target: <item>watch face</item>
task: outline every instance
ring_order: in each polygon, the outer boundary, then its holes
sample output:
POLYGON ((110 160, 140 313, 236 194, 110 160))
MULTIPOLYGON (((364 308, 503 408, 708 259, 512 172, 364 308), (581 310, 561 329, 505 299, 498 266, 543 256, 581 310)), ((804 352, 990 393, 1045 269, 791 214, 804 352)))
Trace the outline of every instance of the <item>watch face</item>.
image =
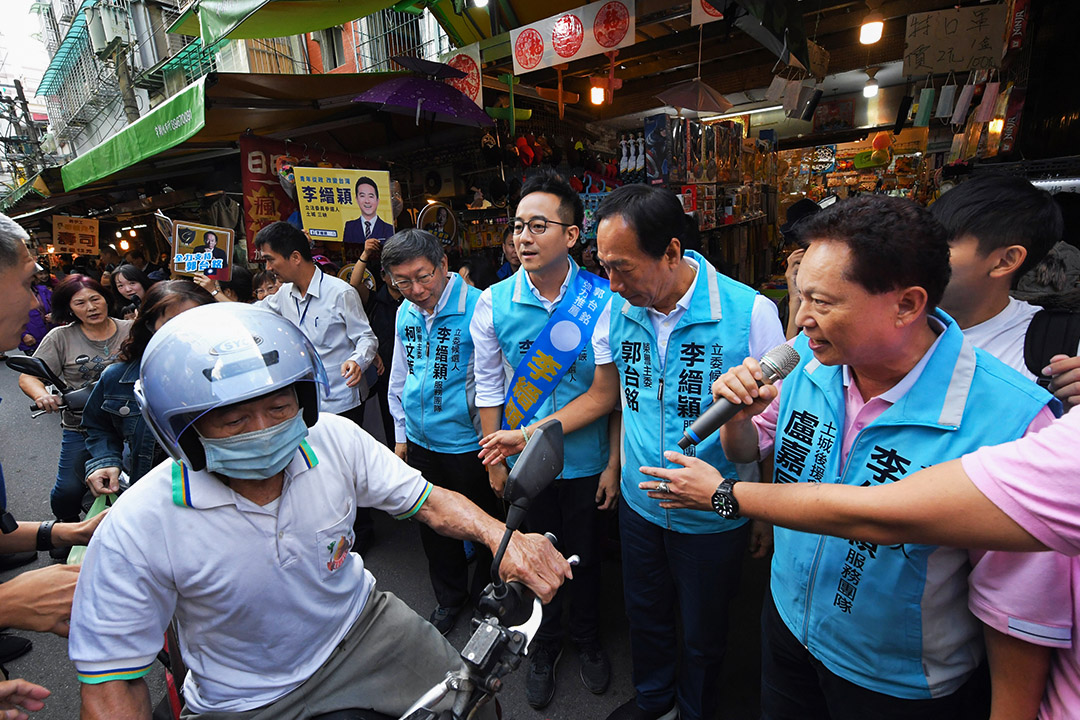
POLYGON ((717 490, 712 497, 712 504, 714 509, 720 516, 728 519, 732 519, 738 517, 738 506, 732 495, 730 485, 717 490))

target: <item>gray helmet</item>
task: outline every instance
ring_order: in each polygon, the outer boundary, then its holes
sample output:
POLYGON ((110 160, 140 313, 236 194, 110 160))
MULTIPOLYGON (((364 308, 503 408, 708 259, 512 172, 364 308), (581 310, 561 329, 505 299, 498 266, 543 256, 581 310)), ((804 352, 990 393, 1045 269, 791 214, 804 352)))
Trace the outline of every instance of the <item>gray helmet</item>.
POLYGON ((144 417, 160 443, 175 461, 183 461, 194 471, 205 468, 205 454, 192 424, 207 411, 257 398, 288 386, 295 386, 304 421, 310 427, 317 421, 319 409, 319 385, 324 399, 329 398, 329 381, 317 352, 306 336, 293 324, 272 311, 238 303, 216 303, 189 310, 168 321, 151 339, 142 357, 140 377, 135 386, 135 395, 144 417))

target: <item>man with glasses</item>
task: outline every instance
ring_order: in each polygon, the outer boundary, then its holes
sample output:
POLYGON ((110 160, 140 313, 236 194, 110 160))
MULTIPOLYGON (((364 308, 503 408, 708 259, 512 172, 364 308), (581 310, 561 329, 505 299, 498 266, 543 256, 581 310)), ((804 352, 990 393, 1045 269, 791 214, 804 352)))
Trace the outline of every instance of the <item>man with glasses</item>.
MULTIPOLYGON (((394 427, 396 454, 436 484, 464 495, 490 514, 498 514, 498 501, 487 488, 486 473, 476 454, 477 422, 472 392, 473 346, 468 327, 481 291, 465 283, 457 273, 448 272, 447 259, 439 241, 425 230, 407 229, 392 236, 383 247, 382 260, 389 287, 395 288, 405 299, 397 311, 388 397, 394 427)), ((479 597, 487 583, 492 554, 478 545, 476 570, 470 593, 467 562, 462 541, 440 535, 423 524, 420 531, 437 605, 429 620, 443 636, 451 631, 465 606, 479 597)))
MULTIPOLYGON (((475 351, 476 402, 485 436, 504 428, 515 431, 526 426, 532 417, 545 417, 588 390, 596 365, 590 340, 596 320, 611 301, 607 282, 578 268, 567 254, 580 237, 584 211, 581 199, 561 176, 537 175, 525 184, 513 223, 514 241, 521 264, 519 271, 482 292, 473 315, 471 330, 475 351)), ((610 665, 599 641, 600 550, 601 518, 598 509, 612 509, 618 496, 618 456, 609 456, 609 419, 604 416, 566 436, 563 474, 530 505, 528 523, 533 532, 554 532, 564 553, 581 557, 570 584, 570 636, 578 647, 582 681, 592 693, 604 693, 610 680, 610 665)), ((529 652, 530 667, 526 682, 527 701, 537 710, 548 705, 555 691, 555 667, 562 654, 561 605, 562 592, 544 610, 543 622, 529 652)), ((501 494, 508 473, 505 465, 497 461, 489 465, 489 480, 496 493, 501 494)))

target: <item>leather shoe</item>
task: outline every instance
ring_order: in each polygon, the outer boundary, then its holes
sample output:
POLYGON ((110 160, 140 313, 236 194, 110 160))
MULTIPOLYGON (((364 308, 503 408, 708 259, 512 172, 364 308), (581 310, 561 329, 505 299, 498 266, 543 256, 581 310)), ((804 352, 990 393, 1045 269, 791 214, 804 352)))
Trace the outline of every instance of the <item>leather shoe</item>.
POLYGON ((17 568, 26 565, 35 561, 38 556, 37 551, 24 551, 26 552, 8 553, 0 554, 0 572, 17 568))
POLYGON ((627 702, 617 708, 607 716, 607 720, 677 720, 678 716, 678 710, 677 705, 667 711, 661 712, 647 711, 640 708, 637 703, 636 698, 632 698, 627 702))
POLYGON ((14 660, 28 653, 32 648, 32 642, 28 639, 6 633, 0 633, 0 666, 14 660))

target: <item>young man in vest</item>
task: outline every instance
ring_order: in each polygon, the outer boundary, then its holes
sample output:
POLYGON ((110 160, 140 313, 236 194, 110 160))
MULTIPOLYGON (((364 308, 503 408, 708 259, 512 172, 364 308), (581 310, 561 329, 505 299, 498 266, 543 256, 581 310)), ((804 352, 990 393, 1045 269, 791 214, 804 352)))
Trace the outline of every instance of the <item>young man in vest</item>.
MULTIPOLYGON (((526 182, 513 224, 514 240, 522 266, 515 274, 482 292, 470 325, 475 351, 476 402, 485 436, 503 427, 521 435, 531 418, 546 416, 586 391, 593 379, 595 364, 590 338, 597 318, 611 301, 606 281, 579 269, 567 254, 580 237, 584 213, 582 201, 564 179, 553 175, 539 175, 526 182)), ((610 664, 599 640, 600 549, 600 510, 613 507, 618 491, 617 456, 609 457, 609 426, 606 415, 565 436, 563 475, 529 506, 528 525, 533 532, 553 532, 563 552, 581 557, 569 587, 569 633, 579 652, 581 678, 590 692, 604 693, 610 680, 610 664)), ((526 692, 528 703, 536 709, 546 707, 555 692, 555 667, 562 654, 562 593, 544 609, 543 623, 531 647, 526 692)), ((506 466, 499 462, 489 466, 489 480, 496 493, 501 494, 507 475, 506 466)))
MULTIPOLYGON (((930 212, 949 232, 951 276, 940 307, 952 316, 969 341, 1032 380, 1036 378, 1025 362, 1025 337, 1038 307, 1009 296, 1018 279, 1039 262, 1062 234, 1062 213, 1051 195, 1020 177, 998 174, 973 177, 952 189, 931 206, 930 212)), ((1072 561, 1060 553, 979 552, 972 554, 973 569, 969 581, 969 608, 984 624, 995 717, 1036 717, 1049 674, 1053 649, 1069 649, 1073 642, 1072 592, 1068 581, 1072 561)), ((1077 357, 1057 356, 1048 372, 1060 374, 1069 366, 1080 367, 1077 357)), ((1080 387, 1057 387, 1058 396, 1068 407, 1070 391, 1076 403, 1080 387)), ((1072 346, 1070 356, 1079 354, 1072 346)))
MULTIPOLYGON (((700 512, 662 510, 638 488, 641 466, 663 464, 663 451, 675 448, 684 431, 712 401, 708 385, 742 355, 760 356, 785 339, 774 304, 743 284, 720 275, 702 255, 681 249, 686 220, 677 197, 668 191, 637 184, 619 188, 603 201, 598 212, 598 260, 607 269, 616 297, 593 337, 598 368, 588 393, 555 415, 569 431, 621 404, 623 429, 620 518, 625 602, 630 624, 633 680, 638 695, 610 714, 609 720, 712 719, 721 706, 718 682, 726 646, 727 606, 736 589, 750 529, 744 520, 729 521, 700 512), (681 634, 675 617, 681 617, 681 634)), ((698 444, 696 454, 733 476, 737 469, 725 458, 716 438, 698 444)), ((763 527, 756 527, 751 540, 751 548, 764 551, 763 527)), ((489 443, 493 451, 513 437, 506 433, 489 443)))
MULTIPOLYGON (((908 201, 876 195, 847 200, 806 221, 803 231, 812 242, 799 269, 801 335, 793 343, 802 361, 783 381, 758 388, 761 367, 751 357, 719 378, 713 393, 747 407, 718 431, 728 457, 744 461, 774 455, 776 483, 816 482, 871 487, 898 481, 919 469, 1039 430, 1052 422, 1052 396, 985 352, 974 348, 951 317, 936 309, 949 278, 947 232, 927 211, 908 201)), ((881 545, 867 540, 829 537, 776 528, 770 596, 763 611, 762 713, 768 720, 845 720, 859 718, 964 718, 982 705, 984 692, 976 683, 982 654, 979 626, 967 608, 968 552, 920 544, 881 545)), ((712 507, 721 517, 739 517, 737 505, 731 502, 733 482, 702 463, 670 452, 668 458, 688 469, 646 469, 653 478, 641 484, 663 509, 712 507)))
MULTIPOLYGON (((397 311, 388 399, 394 424, 396 454, 435 483, 467 497, 490 514, 498 513, 498 502, 488 487, 487 475, 475 452, 478 431, 473 403, 473 348, 469 327, 480 291, 466 284, 458 274, 448 272, 446 257, 438 239, 423 230, 409 229, 396 234, 384 245, 382 257, 389 284, 406 298, 397 311)), ((468 575, 469 569, 462 542, 437 533, 421 525, 421 537, 437 602, 429 620, 444 636, 451 631, 465 605, 479 597, 489 580, 488 572, 493 557, 486 549, 479 549, 471 593, 468 575)))

